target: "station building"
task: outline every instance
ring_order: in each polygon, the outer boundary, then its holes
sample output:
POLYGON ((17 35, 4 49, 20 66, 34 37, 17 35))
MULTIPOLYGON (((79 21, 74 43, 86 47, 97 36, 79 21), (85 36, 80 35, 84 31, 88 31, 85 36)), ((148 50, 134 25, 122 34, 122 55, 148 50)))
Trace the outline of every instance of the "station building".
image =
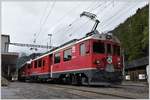
POLYGON ((149 72, 148 74, 149 64, 149 57, 147 57, 149 56, 145 57, 131 61, 132 62, 126 62, 125 65, 125 72, 126 74, 125 79, 128 81, 138 81, 136 82, 140 81, 144 81, 144 82, 148 81, 148 78, 149 74, 148 76, 149 72))
POLYGON ((14 52, 9 52, 9 46, 10 40, 10 36, 8 35, 1 34, 1 69, 2 71, 1 72, 2 76, 10 80, 17 74, 15 74, 16 72, 16 64, 19 54, 20 53, 14 52))

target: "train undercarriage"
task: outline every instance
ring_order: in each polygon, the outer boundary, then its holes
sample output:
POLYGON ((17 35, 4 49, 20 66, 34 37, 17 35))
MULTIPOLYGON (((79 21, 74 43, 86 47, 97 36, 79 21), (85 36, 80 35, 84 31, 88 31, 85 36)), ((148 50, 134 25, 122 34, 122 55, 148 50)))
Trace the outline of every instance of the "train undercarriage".
POLYGON ((115 72, 109 72, 97 70, 86 70, 82 71, 78 71, 68 72, 57 73, 53 73, 53 74, 52 78, 50 73, 46 74, 36 75, 28 76, 20 78, 19 79, 20 81, 35 82, 48 82, 53 83, 64 84, 81 85, 106 85, 121 84, 122 80, 122 73, 121 71, 115 72))

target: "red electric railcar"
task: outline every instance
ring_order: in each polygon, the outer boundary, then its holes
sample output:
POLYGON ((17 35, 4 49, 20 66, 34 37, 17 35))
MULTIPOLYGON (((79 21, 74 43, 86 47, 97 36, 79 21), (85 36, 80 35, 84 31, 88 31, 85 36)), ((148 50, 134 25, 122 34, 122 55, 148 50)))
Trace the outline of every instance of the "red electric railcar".
POLYGON ((58 80, 65 83, 76 84, 105 84, 103 85, 110 84, 120 84, 122 80, 122 69, 123 67, 122 62, 122 58, 120 52, 120 43, 118 39, 114 35, 106 34, 99 34, 98 31, 94 31, 89 33, 92 34, 84 37, 80 39, 75 39, 68 42, 56 48, 51 50, 47 53, 35 59, 34 59, 29 63, 24 64, 24 65, 20 70, 20 75, 21 79, 36 80, 40 80, 44 81, 51 80, 58 80))

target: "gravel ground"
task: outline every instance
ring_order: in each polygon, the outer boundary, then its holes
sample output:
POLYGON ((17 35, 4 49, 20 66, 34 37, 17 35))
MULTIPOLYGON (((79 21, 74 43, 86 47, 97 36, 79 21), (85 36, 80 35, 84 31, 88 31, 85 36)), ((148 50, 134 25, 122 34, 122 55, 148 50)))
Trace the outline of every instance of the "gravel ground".
POLYGON ((79 86, 63 85, 51 84, 33 83, 14 82, 13 82, 12 82, 6 87, 1 87, 1 98, 4 99, 105 99, 103 98, 112 99, 118 99, 122 97, 112 96, 114 95, 108 95, 109 94, 113 94, 127 97, 131 98, 132 97, 141 99, 147 99, 148 97, 148 87, 144 86, 145 87, 131 87, 133 86, 127 87, 103 87, 95 86, 97 87, 79 86), (93 92, 88 92, 88 91, 92 91, 93 92), (104 94, 105 92, 107 95, 104 94))

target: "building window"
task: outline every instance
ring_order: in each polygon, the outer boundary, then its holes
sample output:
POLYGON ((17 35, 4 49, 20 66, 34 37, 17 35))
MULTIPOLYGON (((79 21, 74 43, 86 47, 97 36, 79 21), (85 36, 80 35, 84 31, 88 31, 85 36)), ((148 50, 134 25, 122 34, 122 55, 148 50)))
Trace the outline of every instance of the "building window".
POLYGON ((93 45, 93 52, 96 53, 105 53, 105 50, 104 43, 100 42, 94 42, 93 45))
POLYGON ((37 68, 37 61, 34 61, 34 68, 37 68))
POLYGON ((112 53, 111 44, 107 44, 107 53, 110 54, 112 53))
POLYGON ((71 49, 68 49, 64 51, 64 59, 63 57, 64 61, 68 61, 71 60, 72 56, 71 53, 71 49))
POLYGON ((86 52, 85 44, 81 44, 80 47, 80 55, 83 56, 87 53, 86 52))
POLYGON ((42 60, 40 60, 42 59, 38 60, 38 67, 41 67, 42 65, 42 60))
POLYGON ((60 53, 56 53, 54 56, 54 63, 60 63, 60 53))

